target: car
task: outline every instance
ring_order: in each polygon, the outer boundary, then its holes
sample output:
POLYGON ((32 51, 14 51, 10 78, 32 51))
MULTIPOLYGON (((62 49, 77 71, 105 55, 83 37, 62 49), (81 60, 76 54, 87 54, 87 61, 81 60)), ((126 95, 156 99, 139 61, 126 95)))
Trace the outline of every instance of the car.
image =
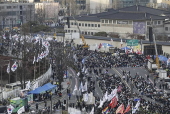
POLYGON ((7 107, 5 106, 0 106, 0 113, 7 113, 7 107))

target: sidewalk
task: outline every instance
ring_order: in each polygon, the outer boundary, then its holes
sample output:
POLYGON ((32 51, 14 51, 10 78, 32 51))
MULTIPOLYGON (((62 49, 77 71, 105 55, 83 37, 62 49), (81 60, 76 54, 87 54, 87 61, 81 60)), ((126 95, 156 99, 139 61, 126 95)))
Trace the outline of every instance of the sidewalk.
MULTIPOLYGON (((67 89, 71 84, 70 79, 68 78, 63 80, 65 81, 61 83, 62 87, 61 93, 63 94, 62 97, 57 96, 59 95, 54 94, 52 97, 52 101, 50 101, 50 99, 45 100, 47 101, 47 106, 50 106, 51 108, 51 102, 53 102, 52 105, 52 107, 54 102, 55 104, 58 100, 62 100, 64 98, 64 94, 67 89)), ((32 110, 36 110, 36 103, 38 103, 39 107, 37 108, 41 110, 44 109, 44 101, 39 101, 41 102, 36 102, 32 103, 30 109, 32 110)), ((61 114, 61 109, 57 109, 59 110, 56 110, 55 114, 61 114)))

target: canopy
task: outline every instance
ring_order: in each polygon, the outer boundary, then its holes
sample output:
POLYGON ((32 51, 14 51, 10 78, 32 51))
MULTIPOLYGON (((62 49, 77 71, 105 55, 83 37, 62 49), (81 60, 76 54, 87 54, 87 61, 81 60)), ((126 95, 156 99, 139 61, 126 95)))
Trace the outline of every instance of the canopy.
POLYGON ((40 87, 35 89, 35 90, 28 92, 28 94, 36 94, 45 93, 45 92, 50 90, 56 87, 56 85, 52 85, 51 83, 48 83, 40 87))
POLYGON ((127 49, 125 50, 130 50, 132 48, 124 47, 120 49, 124 50, 127 49))
MULTIPOLYGON (((167 62, 168 58, 162 55, 158 55, 159 60, 162 61, 167 62)), ((155 58, 156 58, 155 54, 154 57, 155 58)))
POLYGON ((113 47, 113 45, 106 43, 102 43, 102 46, 106 46, 113 47))

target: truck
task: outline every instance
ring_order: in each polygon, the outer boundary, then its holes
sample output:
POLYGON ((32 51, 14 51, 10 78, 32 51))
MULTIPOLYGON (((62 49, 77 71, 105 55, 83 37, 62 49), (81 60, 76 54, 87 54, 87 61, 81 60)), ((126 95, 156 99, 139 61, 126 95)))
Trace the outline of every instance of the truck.
POLYGON ((23 110, 20 109, 23 108, 24 106, 24 108, 28 106, 28 99, 27 98, 23 98, 17 97, 12 99, 11 98, 10 103, 14 108, 12 112, 13 113, 18 113, 18 110, 20 110, 20 112, 25 112, 25 109, 23 110))

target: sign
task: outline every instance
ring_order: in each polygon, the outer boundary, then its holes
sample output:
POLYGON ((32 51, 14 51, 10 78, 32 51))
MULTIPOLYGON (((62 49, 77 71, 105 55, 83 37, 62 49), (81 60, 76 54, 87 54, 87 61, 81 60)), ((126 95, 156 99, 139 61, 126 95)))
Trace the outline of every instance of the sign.
POLYGON ((138 40, 137 39, 133 39, 131 40, 127 40, 127 46, 138 46, 138 40))
POLYGON ((117 24, 128 24, 128 21, 117 21, 117 24))

